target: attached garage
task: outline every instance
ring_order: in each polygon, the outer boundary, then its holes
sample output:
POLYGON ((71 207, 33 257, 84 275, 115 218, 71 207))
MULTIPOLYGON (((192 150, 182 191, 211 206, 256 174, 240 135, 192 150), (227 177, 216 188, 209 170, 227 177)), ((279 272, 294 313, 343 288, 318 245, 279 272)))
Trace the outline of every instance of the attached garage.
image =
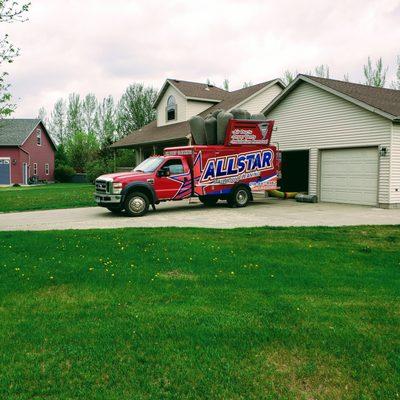
POLYGON ((263 110, 268 119, 274 119, 277 129, 272 136, 273 143, 279 145, 287 165, 283 161, 282 176, 282 186, 284 190, 303 191, 318 197, 319 201, 355 204, 393 208, 400 207, 400 90, 393 90, 310 76, 300 75, 263 110), (303 172, 306 165, 309 173, 303 172), (308 160, 302 159, 306 153, 308 160))
POLYGON ((321 167, 320 200, 324 202, 330 202, 369 205, 376 206, 378 202, 378 149, 375 147, 370 148, 339 149, 331 150, 321 150, 321 167))

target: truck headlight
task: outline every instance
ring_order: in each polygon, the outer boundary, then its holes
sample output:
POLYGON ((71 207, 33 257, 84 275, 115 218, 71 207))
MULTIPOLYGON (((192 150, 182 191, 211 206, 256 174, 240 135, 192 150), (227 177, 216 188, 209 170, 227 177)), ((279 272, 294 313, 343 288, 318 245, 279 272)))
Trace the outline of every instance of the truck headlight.
POLYGON ((112 185, 113 189, 113 194, 120 194, 122 190, 122 183, 118 182, 114 182, 112 185))

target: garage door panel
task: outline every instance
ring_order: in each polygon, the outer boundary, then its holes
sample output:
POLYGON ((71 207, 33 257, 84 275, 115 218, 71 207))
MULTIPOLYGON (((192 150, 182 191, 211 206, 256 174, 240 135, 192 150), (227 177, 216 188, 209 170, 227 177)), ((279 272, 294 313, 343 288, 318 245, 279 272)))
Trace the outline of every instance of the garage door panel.
POLYGON ((357 149, 325 150, 321 152, 321 201, 357 204, 376 205, 377 201, 378 185, 378 155, 377 148, 361 148, 357 149))

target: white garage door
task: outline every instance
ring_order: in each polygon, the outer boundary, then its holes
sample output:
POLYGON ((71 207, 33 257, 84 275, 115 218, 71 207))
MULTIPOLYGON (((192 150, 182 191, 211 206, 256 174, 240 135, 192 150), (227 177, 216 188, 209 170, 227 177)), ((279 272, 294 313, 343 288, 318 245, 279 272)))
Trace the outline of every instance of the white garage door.
POLYGON ((377 148, 360 148, 356 149, 324 150, 321 153, 321 201, 344 203, 370 205, 376 205, 378 193, 378 152, 377 148))

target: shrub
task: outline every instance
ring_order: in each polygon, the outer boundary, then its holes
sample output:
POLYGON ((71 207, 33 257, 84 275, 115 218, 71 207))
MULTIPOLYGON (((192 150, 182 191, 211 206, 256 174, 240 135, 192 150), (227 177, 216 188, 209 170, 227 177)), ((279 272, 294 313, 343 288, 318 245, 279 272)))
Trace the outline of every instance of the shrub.
POLYGON ((75 171, 71 166, 65 165, 60 165, 55 168, 55 180, 59 182, 69 182, 71 179, 74 174, 75 176, 75 171))
POLYGON ((101 175, 104 174, 108 173, 113 172, 112 169, 111 165, 109 165, 102 160, 96 160, 90 162, 86 164, 86 169, 87 181, 91 183, 94 183, 95 179, 101 175))

